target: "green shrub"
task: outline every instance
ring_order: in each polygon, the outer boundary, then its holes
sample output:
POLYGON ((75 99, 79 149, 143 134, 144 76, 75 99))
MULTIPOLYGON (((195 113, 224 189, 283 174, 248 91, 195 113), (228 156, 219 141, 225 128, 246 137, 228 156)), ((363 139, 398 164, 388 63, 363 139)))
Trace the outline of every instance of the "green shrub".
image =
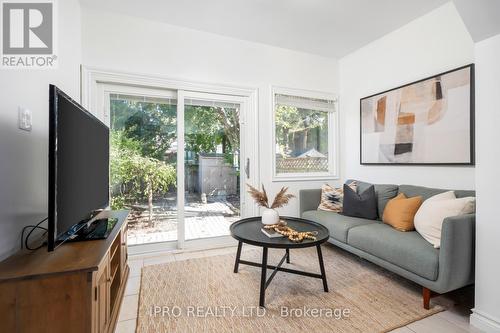
POLYGON ((128 203, 140 200, 147 199, 151 221, 152 217, 152 204, 154 196, 168 191, 170 186, 175 186, 176 182, 176 172, 174 167, 163 162, 155 158, 141 155, 140 143, 130 138, 126 137, 122 131, 111 131, 110 156, 111 191, 112 195, 111 206, 114 208, 122 208, 128 203))

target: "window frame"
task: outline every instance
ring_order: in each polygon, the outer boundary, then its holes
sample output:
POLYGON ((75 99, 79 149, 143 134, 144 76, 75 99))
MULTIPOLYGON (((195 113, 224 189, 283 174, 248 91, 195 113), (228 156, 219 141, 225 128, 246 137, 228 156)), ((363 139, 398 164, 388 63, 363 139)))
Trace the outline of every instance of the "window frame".
POLYGON ((271 117, 272 131, 271 135, 272 145, 271 149, 272 169, 272 182, 311 180, 332 180, 339 179, 339 160, 340 156, 339 149, 339 142, 340 138, 339 127, 339 119, 338 96, 332 93, 274 86, 271 86, 271 117), (328 113, 328 172, 293 173, 279 174, 276 169, 276 109, 275 107, 277 94, 281 94, 306 98, 331 100, 334 101, 334 111, 331 112, 323 111, 328 113))

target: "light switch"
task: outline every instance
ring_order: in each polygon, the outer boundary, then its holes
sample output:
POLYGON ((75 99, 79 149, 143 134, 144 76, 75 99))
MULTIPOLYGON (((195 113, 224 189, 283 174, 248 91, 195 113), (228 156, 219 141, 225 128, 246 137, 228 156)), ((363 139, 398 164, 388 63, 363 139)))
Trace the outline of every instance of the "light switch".
POLYGON ((19 129, 21 129, 27 131, 31 131, 32 129, 32 114, 31 110, 21 107, 19 107, 18 111, 18 115, 19 129))

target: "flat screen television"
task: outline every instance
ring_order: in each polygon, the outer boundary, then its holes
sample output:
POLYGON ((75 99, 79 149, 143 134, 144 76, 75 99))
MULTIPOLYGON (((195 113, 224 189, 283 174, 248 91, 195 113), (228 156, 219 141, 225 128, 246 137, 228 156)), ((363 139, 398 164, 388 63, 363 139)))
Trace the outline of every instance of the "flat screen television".
POLYGON ((82 229, 89 228, 93 212, 108 206, 109 202, 109 128, 102 122, 55 86, 50 84, 49 129, 49 163, 48 206, 48 250, 53 251, 57 246, 70 239, 74 239, 82 229))

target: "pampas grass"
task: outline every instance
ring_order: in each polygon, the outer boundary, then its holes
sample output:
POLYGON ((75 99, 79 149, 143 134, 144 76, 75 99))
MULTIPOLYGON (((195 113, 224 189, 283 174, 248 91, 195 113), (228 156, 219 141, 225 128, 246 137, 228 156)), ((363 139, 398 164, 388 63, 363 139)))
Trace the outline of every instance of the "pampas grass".
POLYGON ((287 205, 292 198, 295 198, 295 195, 285 193, 288 191, 288 187, 282 187, 281 189, 275 197, 275 198, 270 208, 272 209, 279 208, 283 207, 283 206, 287 205))
POLYGON ((269 206, 269 202, 266 191, 264 185, 262 185, 262 191, 256 188, 249 184, 247 184, 248 189, 249 188, 248 192, 258 205, 262 207, 274 209, 276 208, 280 208, 288 204, 291 199, 296 197, 295 195, 285 193, 288 191, 288 187, 282 187, 281 189, 275 197, 271 206, 269 206))
POLYGON ((268 202, 267 194, 265 190, 264 185, 262 185, 262 191, 260 191, 256 188, 249 184, 247 184, 248 188, 249 188, 248 192, 255 201, 257 205, 263 207, 268 208, 269 205, 268 202))

